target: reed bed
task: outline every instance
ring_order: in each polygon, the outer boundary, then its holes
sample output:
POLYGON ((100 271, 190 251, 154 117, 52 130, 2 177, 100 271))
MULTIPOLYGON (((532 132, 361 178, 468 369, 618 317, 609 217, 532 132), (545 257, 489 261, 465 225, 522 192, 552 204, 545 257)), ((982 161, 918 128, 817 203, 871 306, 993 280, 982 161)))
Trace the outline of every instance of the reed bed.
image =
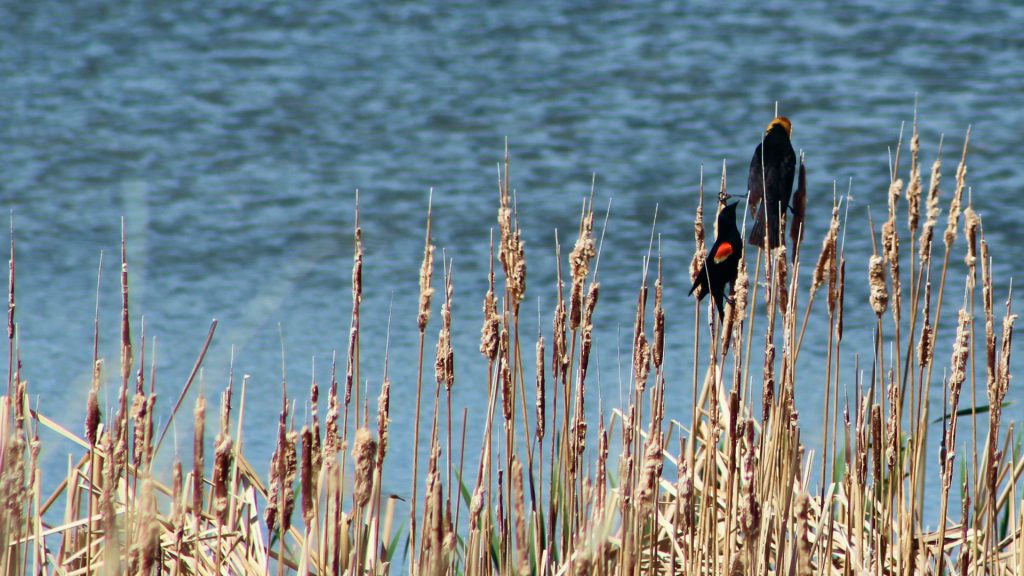
MULTIPOLYGON (((498 177, 497 234, 492 235, 489 288, 483 299, 480 329, 480 353, 488 367, 485 429, 467 434, 465 413, 451 413, 456 360, 451 343, 454 284, 449 261, 435 250, 427 209, 417 318, 419 373, 412 447, 411 511, 407 519, 381 487, 385 458, 397 458, 390 429, 392 386, 386 368, 373 415, 371 398, 361 398, 360 317, 363 255, 356 199, 351 322, 342 377, 333 369, 325 401, 315 380, 306 396, 292 397, 283 383, 275 449, 269 466, 246 459, 242 433, 247 381, 231 377, 213 411, 201 393, 193 408, 193 462, 174 461, 169 476, 152 468, 171 421, 156 431, 155 345, 129 311, 129 271, 122 234, 119 387, 114 417, 102 422, 96 396, 111 364, 96 353, 82 435, 63 428, 31 404, 18 353, 15 295, 15 233, 11 233, 8 302, 9 389, 0 403, 0 565, 6 574, 387 574, 1023 574, 1024 558, 1019 480, 1024 464, 1011 426, 1003 426, 1015 318, 1010 294, 995 294, 983 223, 965 195, 969 134, 965 137, 952 186, 943 186, 942 143, 925 187, 915 118, 905 182, 902 136, 890 167, 888 210, 869 261, 846 264, 845 237, 865 228, 847 225, 845 198, 813 191, 814 204, 832 201, 831 217, 807 284, 801 285, 803 227, 797 223, 788 248, 747 251, 723 322, 694 305, 692 378, 666 379, 666 324, 664 297, 666 263, 653 227, 637 293, 626 406, 607 412, 594 410, 591 371, 595 311, 599 305, 601 245, 609 214, 595 213, 595 193, 584 199, 574 238, 553 237, 557 285, 535 288, 555 294, 549 334, 521 332, 528 268, 506 153, 498 177), (41 492, 40 430, 46 428, 75 443, 63 483, 51 494, 41 492), (873 353, 851 365, 843 343, 845 317, 869 312, 875 316, 873 353), (796 368, 806 328, 812 322, 828 335, 823 379, 798 375, 796 368), (811 440, 802 435, 794 398, 809 386, 825 389, 823 433, 811 440), (666 390, 692 395, 692 420, 680 423, 664 410, 666 390), (868 302, 845 299, 848 281, 870 285, 868 302), (962 306, 955 314, 941 309, 945 290, 963 292, 962 306), (967 276, 953 278, 950 258, 965 258, 967 276), (294 404, 309 402, 312 421, 297 418, 294 404), (938 505, 937 528, 927 529, 925 511, 938 505), (204 436, 206 417, 218 418, 215 438, 204 436), (936 341, 942 326, 956 327, 952 341, 936 341), (941 417, 941 437, 929 438, 929 422, 941 417), (751 349, 762 345, 764 362, 751 367, 751 349), (926 459, 938 458, 939 477, 928 477, 926 459), (942 414, 930 413, 940 393, 942 414), (933 370, 943 385, 931 386, 933 370)), ((702 183, 695 224, 696 266, 706 244, 703 220, 725 202, 727 185, 724 168, 717 202, 705 202, 702 183)), ((170 415, 176 420, 217 328, 215 321, 170 415)), ((796 204, 808 202, 802 157, 796 204)))

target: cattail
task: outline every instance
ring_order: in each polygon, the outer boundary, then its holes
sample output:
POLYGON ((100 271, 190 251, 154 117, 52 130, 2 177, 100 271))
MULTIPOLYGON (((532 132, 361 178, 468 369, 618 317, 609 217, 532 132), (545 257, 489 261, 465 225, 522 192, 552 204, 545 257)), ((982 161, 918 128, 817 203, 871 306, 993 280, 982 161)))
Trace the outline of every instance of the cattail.
POLYGON ((806 490, 801 490, 796 497, 796 503, 794 507, 794 519, 796 526, 797 552, 797 564, 795 574, 799 576, 808 576, 814 573, 811 561, 813 546, 811 528, 812 524, 810 498, 806 490))
MULTIPOLYGON (((451 344, 451 338, 449 326, 443 326, 439 331, 435 357, 435 378, 438 385, 444 385, 446 391, 450 391, 454 381, 453 364, 453 352, 451 344)), ((447 310, 447 302, 442 308, 442 313, 446 318, 445 323, 450 325, 450 314, 447 310)))
POLYGON ((567 343, 566 326, 567 317, 565 303, 561 296, 561 291, 559 291, 559 296, 552 322, 553 337, 552 366, 553 374, 556 379, 563 375, 568 366, 569 362, 567 343))
POLYGON ((498 370, 501 381, 502 401, 503 415, 507 426, 511 426, 513 417, 513 408, 514 394, 512 374, 510 364, 509 339, 508 330, 502 331, 499 349, 499 366, 498 370))
POLYGON ((213 499, 214 507, 218 520, 222 525, 227 523, 230 497, 230 473, 233 461, 233 441, 230 435, 222 433, 216 437, 215 456, 212 481, 213 481, 213 499))
POLYGON ((696 245, 699 250, 704 248, 705 242, 705 229, 703 221, 703 190, 703 173, 701 179, 699 199, 698 205, 695 213, 694 226, 694 236, 696 245))
POLYGON ((899 199, 902 194, 904 183, 902 179, 896 178, 895 180, 891 181, 888 192, 888 200, 889 214, 892 215, 896 214, 899 199))
POLYGON ((834 260, 838 235, 839 223, 839 205, 834 203, 829 228, 822 242, 822 248, 812 275, 811 292, 816 292, 824 283, 826 279, 826 274, 830 269, 831 264, 834 260))
POLYGON ((185 511, 183 497, 183 472, 181 462, 176 459, 173 464, 172 469, 172 475, 171 490, 172 494, 171 501, 172 505, 171 509, 170 522, 172 526, 179 528, 183 525, 185 511))
POLYGON ((353 456, 355 463, 355 477, 354 500, 358 506, 366 506, 373 492, 373 472, 376 466, 377 450, 377 442, 370 431, 365 428, 361 428, 357 431, 353 451, 353 456))
POLYGON ((913 132, 910 146, 911 156, 911 164, 909 185, 907 191, 908 217, 908 225, 911 235, 916 234, 919 225, 921 204, 922 186, 920 172, 920 167, 918 162, 920 145, 919 136, 916 119, 913 125, 913 132))
POLYGON ((942 140, 940 140, 937 156, 932 166, 927 201, 927 212, 925 224, 922 230, 919 246, 919 257, 922 264, 927 264, 930 259, 931 247, 935 226, 941 211, 939 203, 939 196, 941 177, 941 163, 942 140))
POLYGON ((705 243, 705 228, 703 222, 703 173, 701 179, 699 202, 696 210, 694 224, 695 251, 690 263, 689 269, 691 283, 696 281, 707 256, 707 251, 705 243))
POLYGON ((298 445, 299 437, 297 431, 291 430, 286 435, 284 447, 284 500, 281 507, 281 521, 284 532, 288 531, 291 527, 291 520, 295 505, 295 493, 292 488, 298 478, 298 445))
POLYGON ((506 292, 513 309, 517 310, 525 295, 526 283, 526 265, 524 249, 524 244, 521 237, 521 231, 518 226, 518 216, 514 212, 515 208, 511 203, 508 178, 508 155, 506 149, 504 179, 499 174, 499 198, 500 204, 498 214, 499 231, 501 235, 499 249, 499 261, 502 263, 506 278, 506 292))
POLYGON ((588 371, 590 355, 592 347, 593 339, 592 333, 593 329, 593 315, 600 293, 600 283, 593 282, 589 285, 581 327, 582 326, 580 341, 580 361, 579 365, 581 382, 585 379, 588 371))
POLYGON ((633 366, 637 391, 642 394, 645 390, 647 380, 649 375, 651 362, 651 353, 649 344, 645 332, 639 331, 637 337, 634 351, 633 366))
POLYGON ((742 440, 743 456, 741 474, 741 483, 744 497, 741 504, 740 527, 748 541, 756 541, 760 531, 760 503, 756 495, 755 485, 758 460, 757 453, 754 444, 754 423, 751 418, 744 422, 742 433, 742 440))
POLYGON ((334 393, 328 396, 328 409, 325 421, 325 440, 323 445, 324 461, 332 461, 341 449, 341 444, 339 420, 340 416, 337 396, 334 393))
POLYGON ((966 369, 968 357, 971 351, 971 317, 966 306, 960 309, 958 317, 958 324, 950 366, 949 382, 950 396, 950 402, 952 413, 956 411, 961 390, 966 377, 966 369))
POLYGON ((733 338, 738 344, 742 337, 742 326, 740 322, 746 317, 746 310, 748 305, 749 297, 750 282, 745 260, 740 258, 738 266, 736 279, 733 284, 733 305, 729 307, 730 313, 732 317, 730 321, 733 326, 734 333, 733 338), (740 319, 739 323, 732 319, 740 319))
POLYGON ((603 511, 604 507, 607 477, 607 462, 609 450, 608 443, 608 434, 605 425, 604 416, 602 412, 599 422, 597 456, 597 465, 595 479, 596 501, 596 506, 595 515, 599 516, 603 511))
POLYGON ((870 421, 871 429, 871 443, 864 446, 869 446, 872 451, 872 469, 874 481, 876 486, 881 486, 882 454, 882 448, 884 445, 881 406, 872 403, 871 408, 871 417, 870 421))
MULTIPOLYGON (((694 524, 694 517, 693 494, 694 490, 692 473, 689 468, 685 459, 680 457, 678 471, 676 491, 678 500, 679 520, 680 529, 683 534, 690 534, 694 524)), ((682 541, 686 542, 687 538, 682 541)))
POLYGON ((386 378, 383 383, 378 401, 378 409, 377 420, 379 443, 379 460, 382 461, 387 451, 388 443, 390 419, 389 415, 390 411, 390 381, 386 378))
POLYGON ((129 316, 129 306, 128 267, 126 255, 126 247, 124 221, 122 217, 121 228, 121 293, 122 297, 121 314, 121 372, 122 382, 126 385, 130 378, 133 361, 133 352, 131 340, 129 316))
POLYGON ((923 314, 922 329, 918 345, 918 365, 923 368, 931 362, 933 349, 932 330, 930 315, 931 279, 927 279, 925 287, 925 292, 923 314))
MULTIPOLYGON (((287 398, 282 399, 283 406, 278 421, 278 433, 269 468, 268 481, 268 500, 264 515, 267 526, 270 533, 274 532, 279 520, 284 523, 281 517, 284 504, 281 500, 282 492, 290 492, 290 484, 286 484, 286 468, 285 463, 286 459, 287 415, 287 398)), ((282 532, 287 530, 286 526, 282 532)))
POLYGON ((527 538, 525 499, 524 495, 522 466, 518 458, 513 455, 510 471, 514 502, 515 530, 517 545, 517 559, 518 571, 521 576, 530 575, 530 568, 529 555, 530 543, 527 538))
POLYGON ((954 194, 951 200, 948 216, 947 225, 944 235, 944 241, 948 249, 955 240, 958 222, 961 211, 961 205, 966 175, 966 158, 970 134, 970 128, 968 128, 964 142, 962 156, 956 172, 956 186, 954 194))
POLYGON ((641 471, 638 489, 639 508, 647 513, 651 513, 657 500, 659 484, 663 468, 664 457, 661 445, 661 431, 657 430, 649 437, 645 451, 643 467, 641 471))
POLYGON ((1011 298, 1007 297, 1006 312, 1002 320, 1001 347, 999 353, 999 358, 995 381, 990 387, 990 406, 992 411, 991 422, 993 432, 991 437, 995 438, 999 428, 999 423, 1003 401, 1009 389, 1011 379, 1010 366, 1010 360, 1013 326, 1017 316, 1010 311, 1011 298))
POLYGON ((431 286, 431 282, 433 267, 433 262, 434 246, 429 243, 429 232, 428 234, 428 240, 424 250, 424 256, 421 266, 419 283, 420 289, 418 322, 419 332, 425 332, 426 326, 429 320, 431 312, 431 300, 434 290, 431 286))
POLYGON ((970 204, 964 211, 964 231, 967 244, 967 252, 964 260, 969 270, 967 281, 968 286, 972 288, 976 285, 977 242, 977 233, 981 222, 979 217, 970 204))
POLYGON ((141 568, 140 574, 150 574, 159 561, 161 525, 159 521, 152 479, 147 476, 142 483, 139 495, 139 524, 141 528, 139 555, 139 564, 141 568))
POLYGON ((312 529, 313 513, 313 503, 316 498, 314 492, 312 455, 314 451, 313 447, 312 434, 308 426, 303 426, 300 434, 302 453, 301 453, 300 476, 301 502, 301 512, 303 520, 307 528, 312 529))
POLYGON ((545 371, 544 359, 545 353, 545 342, 543 336, 539 336, 536 347, 536 435, 538 442, 542 441, 545 435, 545 422, 546 394, 545 371))
POLYGON ((194 410, 194 442, 193 465, 193 511, 197 516, 202 512, 203 504, 204 449, 205 413, 206 403, 205 398, 201 393, 197 398, 194 410))
POLYGON ((775 288, 775 292, 780 312, 786 314, 788 307, 788 268, 786 254, 786 246, 781 244, 774 249, 775 265, 775 280, 776 284, 775 288))
POLYGON ((888 295, 886 287, 883 263, 883 258, 877 254, 870 257, 869 266, 870 301, 872 309, 879 318, 886 311, 888 302, 888 295))
POLYGON ((660 370, 662 366, 664 357, 665 325, 665 316, 664 309, 662 305, 663 295, 663 289, 661 259, 659 255, 658 266, 658 277, 655 284, 655 297, 654 320, 653 338, 652 355, 652 360, 656 368, 660 370))
POLYGON ((426 525, 427 529, 425 536, 430 536, 425 542, 425 550, 429 553, 434 565, 430 573, 440 573, 440 564, 442 560, 443 542, 445 538, 444 531, 443 497, 441 483, 441 476, 438 469, 438 461, 440 453, 440 446, 435 440, 432 445, 427 477, 426 525))
POLYGON ((101 416, 98 404, 98 394, 102 368, 102 360, 97 360, 94 366, 92 378, 92 384, 88 395, 87 406, 87 411, 85 423, 85 436, 91 446, 95 448, 98 438, 98 431, 101 421, 101 416))
POLYGON ((470 502, 470 530, 473 531, 478 530, 480 526, 480 521, 484 505, 484 494, 482 485, 477 485, 472 495, 470 502))
POLYGON ((581 218, 580 229, 574 248, 570 254, 571 283, 569 327, 574 331, 579 328, 582 319, 584 286, 588 272, 590 260, 596 255, 596 251, 592 234, 593 222, 593 212, 591 207, 581 218))

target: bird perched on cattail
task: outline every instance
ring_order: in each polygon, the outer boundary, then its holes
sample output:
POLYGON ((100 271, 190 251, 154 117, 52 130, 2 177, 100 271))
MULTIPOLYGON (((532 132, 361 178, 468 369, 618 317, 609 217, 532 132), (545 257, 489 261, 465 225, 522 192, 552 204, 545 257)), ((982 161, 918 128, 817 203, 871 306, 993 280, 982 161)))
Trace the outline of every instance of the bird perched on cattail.
POLYGON ((762 141, 757 147, 751 161, 748 180, 749 200, 749 209, 754 222, 748 241, 751 246, 765 247, 765 230, 769 232, 767 238, 769 248, 775 248, 785 243, 785 216, 790 204, 796 168, 796 155, 790 141, 792 130, 792 125, 789 119, 781 115, 772 120, 766 128, 762 141))
POLYGON ((688 294, 696 293, 699 302, 706 294, 710 293, 718 311, 720 319, 724 318, 725 285, 733 283, 737 275, 738 264, 742 256, 743 246, 742 237, 736 223, 736 209, 739 202, 733 202, 723 207, 717 217, 717 236, 688 294))

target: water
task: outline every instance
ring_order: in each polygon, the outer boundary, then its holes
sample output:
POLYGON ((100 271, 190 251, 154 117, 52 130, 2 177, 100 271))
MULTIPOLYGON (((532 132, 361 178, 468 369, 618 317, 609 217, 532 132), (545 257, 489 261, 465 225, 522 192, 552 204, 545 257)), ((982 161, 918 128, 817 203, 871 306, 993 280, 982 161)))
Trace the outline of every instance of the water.
MULTIPOLYGON (((815 254, 827 222, 834 180, 844 190, 852 177, 848 302, 861 304, 866 295, 867 211, 884 218, 888 154, 918 95, 925 174, 944 132, 947 198, 964 131, 973 124, 968 181, 995 257, 996 301, 1003 300, 1017 260, 1001 248, 1021 245, 1022 131, 1024 127, 1024 8, 986 3, 896 8, 885 2, 797 9, 785 4, 736 9, 713 4, 638 3, 537 6, 307 4, 172 2, 9 3, 0 7, 1 143, 4 154, 0 206, 14 213, 18 245, 18 316, 24 375, 41 410, 72 430, 80 430, 89 380, 96 277, 102 251, 101 353, 116 366, 119 295, 117 283, 120 218, 125 217, 135 335, 144 313, 147 338, 157 338, 157 380, 164 416, 187 376, 213 317, 221 323, 204 365, 203 388, 213 399, 226 383, 232 347, 237 374, 250 374, 244 440, 257 469, 265 470, 279 401, 282 333, 289 386, 302 420, 312 368, 325 389, 333 350, 344 356, 350 308, 351 230, 355 190, 360 190, 366 255, 362 342, 365 375, 374 399, 381 380, 387 319, 392 302, 393 440, 384 490, 408 497, 415 378, 417 282, 428 194, 434 188, 434 240, 453 263, 455 292, 456 414, 469 407, 470 459, 476 454, 486 387, 485 366, 477 351, 489 231, 496 223, 496 166, 507 138, 530 268, 524 330, 532 339, 535 302, 540 301, 542 330, 549 332, 554 283, 553 230, 560 230, 565 254, 571 247, 581 201, 595 173, 598 206, 613 198, 601 269, 592 408, 620 406, 635 296, 656 204, 667 278, 669 417, 688 422, 692 303, 685 298, 698 179, 703 165, 713 191, 723 159, 730 168, 730 191, 741 192, 749 157, 776 104, 795 122, 794 144, 807 152, 810 190, 807 253, 815 254)), ((801 359, 797 399, 806 439, 820 431, 824 342, 821 325, 812 323, 801 359)), ((855 352, 870 357, 872 317, 861 314, 849 317, 844 365, 852 368, 855 352)), ((955 253, 946 320, 952 319, 962 291, 962 243, 955 253)), ((52 438, 43 455, 48 470, 62 474, 69 447, 52 438)), ((175 434, 185 453, 192 426, 182 421, 175 434)), ((949 353, 947 333, 937 353, 944 364, 949 353)), ((428 332, 428 351, 436 338, 437 313, 428 332)), ((1008 420, 1024 416, 1019 403, 1009 408, 1008 420)))

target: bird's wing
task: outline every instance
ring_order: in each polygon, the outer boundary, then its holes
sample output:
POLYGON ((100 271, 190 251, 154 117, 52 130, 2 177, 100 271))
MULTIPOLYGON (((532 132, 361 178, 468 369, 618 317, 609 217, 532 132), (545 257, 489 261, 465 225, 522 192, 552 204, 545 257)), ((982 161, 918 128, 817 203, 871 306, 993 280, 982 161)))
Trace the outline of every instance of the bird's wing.
POLYGON ((780 182, 783 187, 784 200, 788 205, 793 190, 793 186, 796 172, 796 155, 792 148, 789 146, 781 164, 782 169, 780 182))

